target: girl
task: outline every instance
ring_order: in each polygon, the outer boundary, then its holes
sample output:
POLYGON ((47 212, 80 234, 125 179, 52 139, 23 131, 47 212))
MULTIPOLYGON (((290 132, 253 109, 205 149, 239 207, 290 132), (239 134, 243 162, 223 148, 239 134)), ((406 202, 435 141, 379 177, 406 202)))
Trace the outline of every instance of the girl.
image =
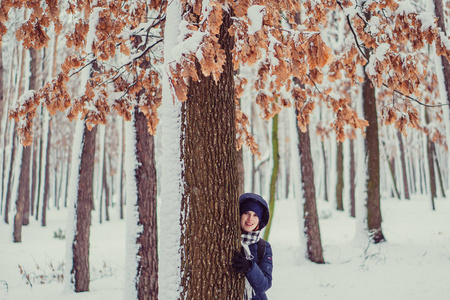
POLYGON ((261 196, 251 193, 245 193, 239 197, 240 208, 241 242, 242 247, 240 252, 236 251, 232 259, 232 266, 236 272, 245 274, 246 280, 246 286, 244 296, 245 300, 249 299, 266 300, 267 298, 265 292, 271 287, 272 281, 272 250, 270 244, 260 238, 260 232, 266 226, 269 219, 269 212, 267 202, 261 196))

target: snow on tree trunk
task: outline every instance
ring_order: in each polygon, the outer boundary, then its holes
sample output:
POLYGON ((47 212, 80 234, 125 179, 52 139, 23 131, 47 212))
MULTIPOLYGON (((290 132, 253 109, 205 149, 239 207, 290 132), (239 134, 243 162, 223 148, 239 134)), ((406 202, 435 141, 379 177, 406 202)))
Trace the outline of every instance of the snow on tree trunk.
POLYGON ((181 148, 181 104, 178 100, 173 98, 170 85, 169 71, 168 66, 173 60, 172 49, 178 44, 179 26, 181 19, 181 8, 179 0, 175 0, 168 3, 166 15, 166 20, 173 26, 166 26, 164 34, 164 51, 163 92, 161 120, 162 153, 161 162, 162 169, 161 174, 161 205, 160 214, 165 217, 160 219, 160 230, 165 236, 159 240, 159 274, 158 283, 160 291, 159 298, 165 300, 174 300, 179 298, 179 292, 181 281, 180 275, 181 259, 179 251, 180 247, 181 228, 180 221, 182 185, 181 177, 182 171, 181 148))
POLYGON ((299 248, 300 250, 298 254, 296 254, 296 262, 300 264, 305 262, 307 255, 307 247, 305 234, 304 211, 304 192, 299 183, 302 182, 302 178, 300 164, 300 155, 298 147, 299 143, 297 128, 297 120, 294 108, 288 110, 289 128, 290 154, 290 159, 292 167, 292 171, 291 190, 290 196, 292 199, 296 199, 297 206, 297 210, 299 234, 299 248))

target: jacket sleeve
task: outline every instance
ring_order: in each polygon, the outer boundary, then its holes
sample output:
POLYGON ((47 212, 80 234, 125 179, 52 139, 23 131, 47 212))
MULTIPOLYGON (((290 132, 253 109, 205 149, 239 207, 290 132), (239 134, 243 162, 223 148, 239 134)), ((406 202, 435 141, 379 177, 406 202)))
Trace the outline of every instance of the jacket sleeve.
POLYGON ((253 288, 257 295, 266 291, 271 287, 272 283, 272 271, 273 267, 272 256, 272 250, 270 244, 266 241, 266 249, 264 257, 257 263, 254 261, 252 261, 252 266, 249 271, 245 274, 247 279, 253 288))

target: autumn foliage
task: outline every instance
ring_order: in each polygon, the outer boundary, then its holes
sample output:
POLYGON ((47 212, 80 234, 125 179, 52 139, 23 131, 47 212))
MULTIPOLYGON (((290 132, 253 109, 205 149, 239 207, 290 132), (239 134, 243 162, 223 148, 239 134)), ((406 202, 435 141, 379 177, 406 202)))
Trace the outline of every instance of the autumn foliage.
MULTIPOLYGON (((428 71, 420 54, 430 44, 434 45, 437 54, 449 57, 448 38, 438 30, 434 17, 423 11, 411 11, 410 7, 394 0, 383 0, 358 3, 348 0, 337 1, 245 0, 240 1, 212 0, 208 2, 182 0, 182 23, 169 26, 178 26, 181 33, 178 55, 168 63, 169 83, 174 98, 185 102, 189 82, 198 80, 199 72, 218 81, 224 67, 226 54, 218 42, 223 15, 231 12, 233 23, 227 32, 234 37, 233 64, 236 73, 235 80, 237 120, 237 146, 247 144, 254 152, 258 152, 256 143, 247 130, 249 119, 239 108, 239 100, 248 86, 256 91, 254 101, 260 106, 262 118, 269 119, 286 107, 295 106, 299 127, 305 131, 310 121, 310 116, 319 101, 332 110, 335 119, 330 125, 342 142, 347 136, 345 128, 364 129, 368 122, 359 118, 353 105, 355 92, 348 92, 364 80, 360 71, 363 65, 373 84, 380 89, 381 100, 385 99, 381 90, 386 89, 399 100, 392 106, 384 106, 381 113, 385 124, 394 124, 403 133, 406 126, 420 127, 418 111, 411 103, 418 102, 425 103, 422 85, 428 71), (330 29, 339 22, 344 22, 346 35, 351 42, 338 49, 330 43, 330 29), (254 66, 256 70, 251 80, 242 75, 241 70, 248 66, 254 66)), ((80 1, 70 1, 64 14, 72 19, 71 31, 65 35, 66 46, 74 50, 66 58, 58 75, 40 89, 20 99, 10 113, 10 117, 20 121, 19 131, 24 145, 30 144, 32 139, 31 124, 38 105, 43 105, 52 113, 65 110, 69 119, 84 119, 90 127, 106 123, 106 116, 114 111, 128 120, 135 105, 139 106, 148 119, 149 131, 153 134, 158 123, 157 110, 161 102, 161 75, 163 31, 167 1, 134 1, 130 2, 104 1, 80 1), (90 69, 89 77, 83 87, 82 95, 70 95, 67 88, 70 80, 86 68, 90 69)), ((9 10, 26 8, 27 18, 15 35, 25 47, 46 47, 50 38, 44 29, 52 25, 58 33, 62 27, 60 4, 57 0, 35 1, 20 1, 2 0, 0 11, 0 39, 5 33, 9 10)))

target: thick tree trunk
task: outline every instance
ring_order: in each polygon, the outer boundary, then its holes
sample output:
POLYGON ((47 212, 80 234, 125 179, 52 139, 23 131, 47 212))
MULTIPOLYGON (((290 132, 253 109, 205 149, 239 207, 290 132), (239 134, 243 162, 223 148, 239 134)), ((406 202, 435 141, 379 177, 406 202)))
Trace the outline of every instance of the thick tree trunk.
POLYGON ((91 214, 93 199, 93 177, 96 139, 97 125, 93 129, 89 131, 84 123, 83 146, 81 156, 81 160, 79 168, 79 177, 77 193, 76 212, 76 229, 74 239, 72 246, 73 259, 72 272, 74 280, 75 292, 89 291, 90 272, 89 274, 89 243, 91 219, 91 214))
MULTIPOLYGON (((50 195, 50 155, 51 137, 52 133, 51 128, 51 123, 49 120, 48 124, 48 128, 47 145, 46 150, 45 167, 44 188, 43 200, 42 211, 41 225, 45 227, 46 225, 46 218, 48 206, 50 195)), ((49 116, 46 117, 50 118, 49 116)))
POLYGON ((378 130, 377 115, 375 91, 374 86, 364 71, 364 81, 362 91, 364 105, 363 106, 364 115, 369 124, 366 130, 365 148, 366 152, 367 170, 366 186, 367 192, 367 201, 366 205, 367 209, 367 222, 369 234, 373 242, 377 243, 385 241, 381 226, 382 221, 380 199, 380 162, 379 143, 378 130))
POLYGON ((137 254, 138 260, 138 267, 136 274, 136 287, 139 300, 147 300, 158 299, 158 264, 157 241, 157 218, 156 214, 157 202, 157 182, 154 143, 154 137, 149 134, 145 115, 136 108, 135 113, 136 143, 136 152, 137 166, 135 170, 135 179, 137 186, 137 203, 139 219, 138 225, 142 227, 142 231, 137 235, 136 243, 140 246, 137 254))
POLYGON ((399 145, 401 164, 403 180, 403 185, 404 195, 405 199, 409 200, 410 198, 408 182, 408 178, 406 170, 406 165, 405 152, 402 135, 400 131, 399 132, 398 130, 397 135, 399 141, 399 145))
POLYGON ((337 171, 336 195, 336 209, 340 211, 344 210, 343 200, 344 178, 344 169, 343 165, 344 159, 343 147, 343 143, 338 141, 337 154, 337 161, 336 165, 337 171))
POLYGON ((273 117, 272 124, 272 147, 273 167, 271 176, 270 187, 270 191, 269 206, 270 216, 269 221, 264 232, 263 240, 268 240, 269 238, 270 231, 273 218, 275 202, 275 196, 277 180, 278 176, 279 164, 280 157, 279 157, 278 134, 278 114, 273 117))
POLYGON ((227 32, 232 23, 230 14, 224 13, 218 41, 227 54, 223 72, 216 83, 211 76, 204 77, 198 66, 197 73, 200 79, 196 82, 191 81, 188 90, 188 100, 182 104, 182 129, 181 153, 184 164, 184 189, 181 205, 182 214, 181 225, 183 233, 180 240, 181 266, 181 299, 242 299, 244 288, 243 277, 238 276, 232 269, 230 264, 232 253, 240 247, 240 238, 238 196, 238 179, 237 175, 235 139, 236 134, 235 119, 234 85, 231 52, 234 44, 233 37, 227 32))
POLYGON ((245 191, 245 179, 244 164, 243 153, 243 149, 241 146, 241 148, 237 153, 237 164, 238 184, 238 194, 240 195, 244 193, 245 191))
POLYGON ((352 217, 356 217, 356 203, 355 199, 356 185, 355 179, 356 179, 355 155, 354 150, 354 139, 350 139, 350 216, 352 217))
POLYGON ((297 126, 299 145, 298 145, 300 157, 302 183, 302 187, 304 192, 304 228, 307 241, 307 255, 309 260, 316 263, 324 263, 319 224, 316 202, 314 178, 313 159, 312 161, 309 131, 303 133, 299 127, 297 126))

